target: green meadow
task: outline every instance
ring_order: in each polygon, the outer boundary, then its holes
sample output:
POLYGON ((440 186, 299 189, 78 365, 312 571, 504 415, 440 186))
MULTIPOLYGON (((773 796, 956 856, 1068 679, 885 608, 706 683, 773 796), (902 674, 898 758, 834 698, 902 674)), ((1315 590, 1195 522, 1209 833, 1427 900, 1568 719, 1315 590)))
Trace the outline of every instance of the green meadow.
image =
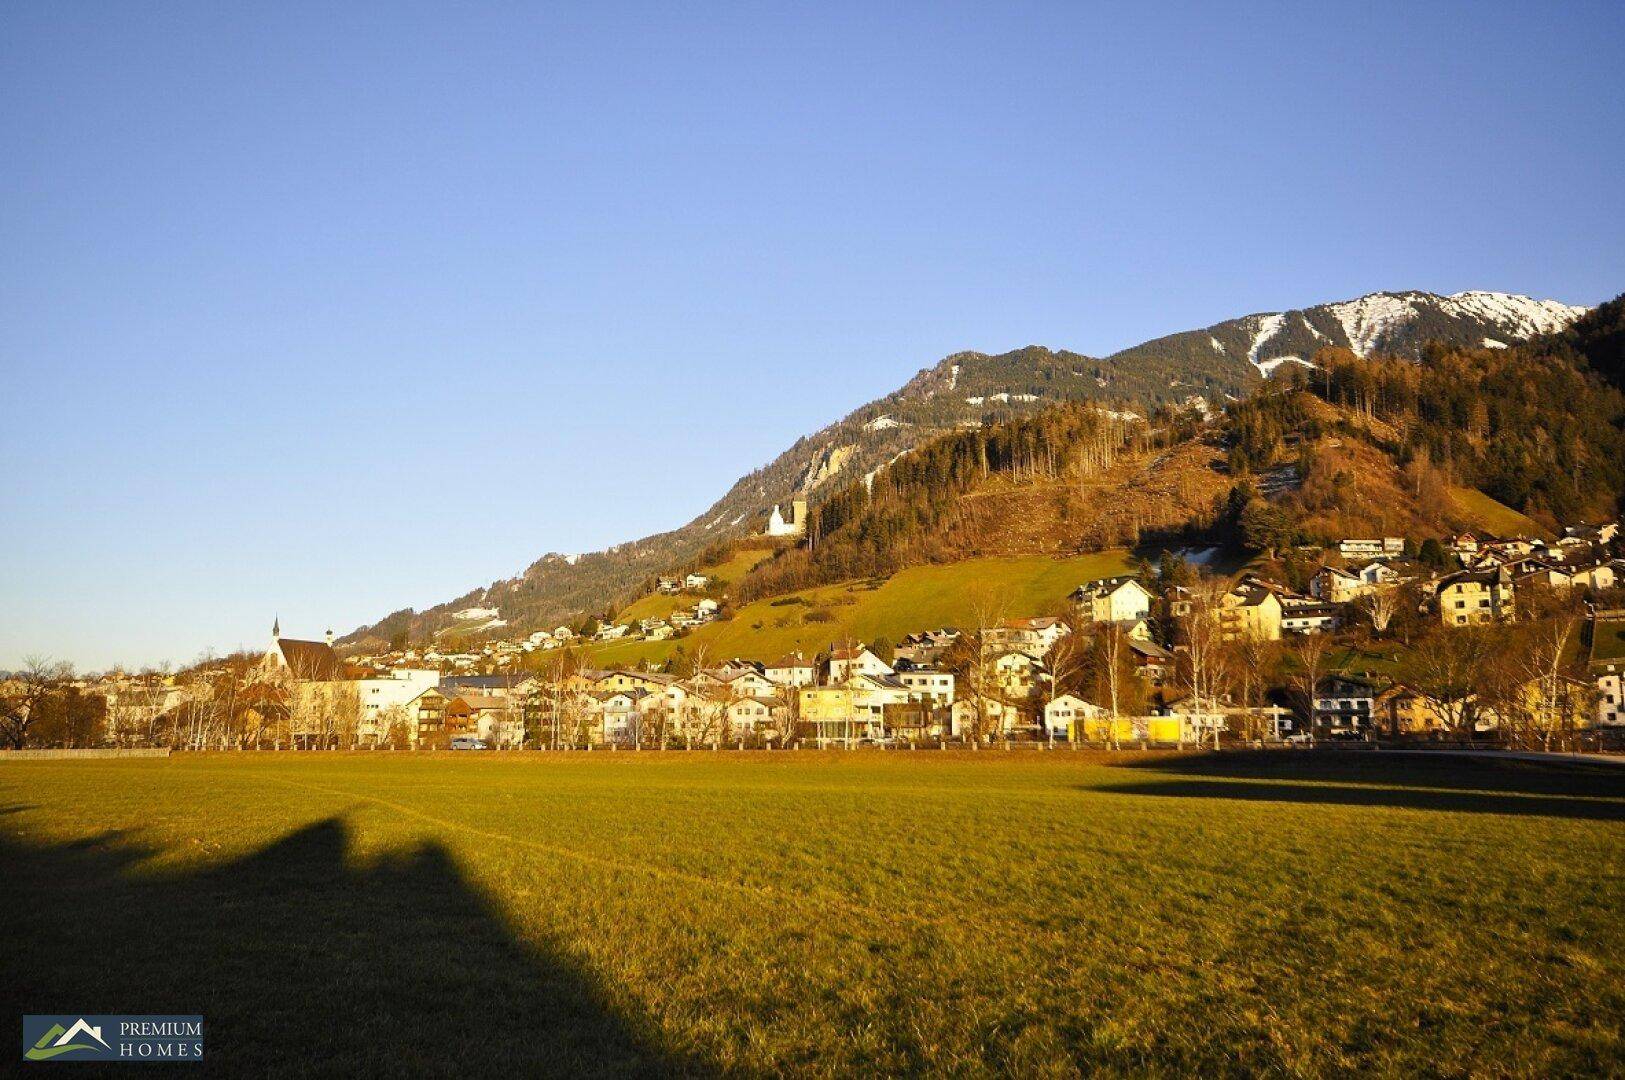
MULTIPOLYGON (((1086 580, 1131 572, 1129 553, 1117 549, 1084 555, 983 557, 949 564, 911 566, 884 580, 850 582, 814 588, 743 605, 731 618, 700 627, 684 638, 653 642, 637 641, 593 646, 588 653, 593 664, 609 667, 632 666, 643 660, 664 661, 681 647, 692 653, 703 648, 712 659, 737 656, 769 662, 796 649, 811 657, 837 639, 851 637, 870 642, 885 635, 895 642, 909 633, 947 626, 974 627, 980 605, 995 617, 1010 618, 1054 614, 1064 607, 1067 595, 1086 580)), ((694 597, 645 597, 619 616, 620 621, 655 613, 654 601, 694 601, 694 597)))
POLYGON ((220 1073, 364 1075, 961 1074, 1618 1075, 1625 1067, 1625 769, 1312 753, 1220 757, 985 750, 981 752, 205 755, 156 760, 0 762, 0 968, 10 1012, 203 1013, 208 1061, 220 1073))

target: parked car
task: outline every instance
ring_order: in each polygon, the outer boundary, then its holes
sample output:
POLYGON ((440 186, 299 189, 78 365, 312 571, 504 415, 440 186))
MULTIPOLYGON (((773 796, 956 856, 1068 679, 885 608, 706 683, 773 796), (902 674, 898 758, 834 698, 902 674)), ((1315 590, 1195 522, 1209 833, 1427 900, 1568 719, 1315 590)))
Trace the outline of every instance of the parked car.
POLYGON ((450 750, 485 750, 490 748, 485 741, 473 736, 454 736, 450 741, 450 750))
POLYGON ((860 739, 858 744, 883 747, 895 747, 903 745, 904 741, 901 737, 894 735, 885 735, 883 736, 867 736, 860 739))
POLYGON ((1311 742, 1312 738, 1311 734, 1307 731, 1296 731, 1283 736, 1283 741, 1289 744, 1307 744, 1311 742))

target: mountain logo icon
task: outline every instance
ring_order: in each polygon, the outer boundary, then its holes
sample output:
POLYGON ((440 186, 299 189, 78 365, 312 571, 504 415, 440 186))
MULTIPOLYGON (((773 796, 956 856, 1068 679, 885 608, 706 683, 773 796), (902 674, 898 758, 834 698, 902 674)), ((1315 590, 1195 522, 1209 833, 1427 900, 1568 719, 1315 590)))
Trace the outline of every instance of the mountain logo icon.
POLYGON ((64 1029, 60 1023, 55 1024, 43 1034, 34 1046, 25 1052, 24 1057, 28 1060, 48 1060, 77 1051, 89 1051, 93 1053, 111 1048, 102 1037, 100 1026, 94 1026, 81 1016, 72 1026, 64 1029), (79 1042, 74 1040, 81 1037, 95 1042, 79 1042))

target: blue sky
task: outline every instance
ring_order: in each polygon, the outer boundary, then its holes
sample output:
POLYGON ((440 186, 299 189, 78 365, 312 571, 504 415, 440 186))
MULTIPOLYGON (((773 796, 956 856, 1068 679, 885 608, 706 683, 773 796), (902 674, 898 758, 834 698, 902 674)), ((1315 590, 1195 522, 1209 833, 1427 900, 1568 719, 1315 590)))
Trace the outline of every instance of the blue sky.
POLYGON ((17 2, 0 8, 0 461, 0 668, 38 652, 93 666, 175 660, 262 642, 274 613, 290 633, 342 632, 403 605, 426 606, 520 569, 541 552, 593 549, 686 522, 744 472, 951 351, 1042 344, 1100 354, 1180 328, 1385 289, 1498 289, 1591 304, 1624 290, 1625 9, 1617 4, 1298 7, 1015 5, 270 5, 17 2))

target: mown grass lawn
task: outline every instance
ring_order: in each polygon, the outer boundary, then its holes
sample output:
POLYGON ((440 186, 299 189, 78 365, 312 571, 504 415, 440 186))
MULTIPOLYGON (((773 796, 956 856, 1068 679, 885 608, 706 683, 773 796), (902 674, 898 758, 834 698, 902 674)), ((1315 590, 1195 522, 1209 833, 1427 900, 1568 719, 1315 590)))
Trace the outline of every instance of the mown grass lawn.
POLYGON ((0 955, 10 1012, 204 1013, 208 1057, 217 1072, 362 1074, 959 1073, 1600 1075, 1621 1072, 1625 995, 1625 770, 1308 755, 1219 759, 990 752, 963 754, 295 755, 188 756, 162 761, 0 762, 0 893, 7 919, 0 955))

